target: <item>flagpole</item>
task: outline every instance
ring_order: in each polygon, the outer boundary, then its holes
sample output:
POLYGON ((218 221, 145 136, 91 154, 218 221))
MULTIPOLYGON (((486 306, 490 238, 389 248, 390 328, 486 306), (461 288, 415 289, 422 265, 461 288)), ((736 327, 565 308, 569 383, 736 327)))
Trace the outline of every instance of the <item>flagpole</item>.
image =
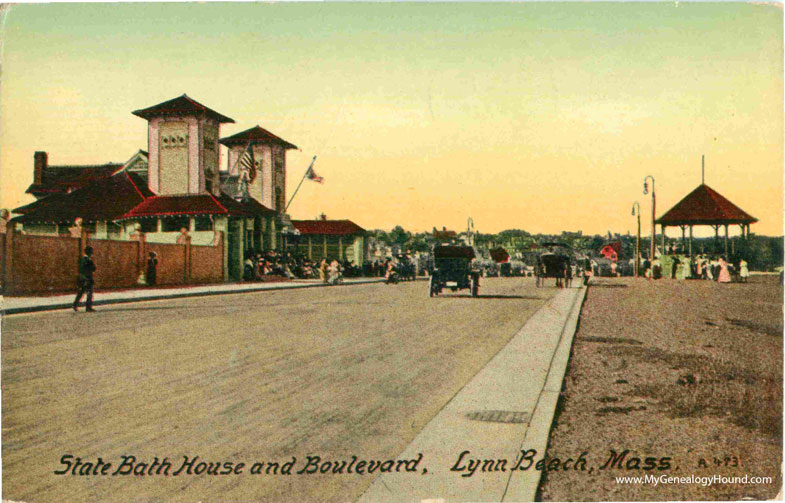
POLYGON ((234 165, 234 169, 231 171, 237 171, 237 167, 242 158, 244 157, 248 150, 251 144, 251 139, 249 138, 248 142, 243 152, 236 160, 234 165))
POLYGON ((297 187, 291 197, 284 210, 285 214, 288 208, 299 190, 303 182, 307 176, 315 162, 317 156, 314 156, 308 168, 305 172, 297 187))

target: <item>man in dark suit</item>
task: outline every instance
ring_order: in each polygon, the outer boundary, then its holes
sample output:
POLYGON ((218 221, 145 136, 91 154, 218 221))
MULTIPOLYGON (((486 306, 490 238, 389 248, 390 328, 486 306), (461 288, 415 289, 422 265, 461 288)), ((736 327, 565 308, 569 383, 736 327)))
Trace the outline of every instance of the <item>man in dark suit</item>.
POLYGON ((91 312, 95 311, 92 306, 93 298, 93 289, 94 281, 93 277, 96 267, 92 259, 93 250, 91 246, 86 246, 84 252, 84 256, 80 258, 79 262, 78 271, 77 284, 78 292, 73 304, 73 310, 78 312, 78 306, 83 294, 87 294, 85 306, 87 312, 91 312))

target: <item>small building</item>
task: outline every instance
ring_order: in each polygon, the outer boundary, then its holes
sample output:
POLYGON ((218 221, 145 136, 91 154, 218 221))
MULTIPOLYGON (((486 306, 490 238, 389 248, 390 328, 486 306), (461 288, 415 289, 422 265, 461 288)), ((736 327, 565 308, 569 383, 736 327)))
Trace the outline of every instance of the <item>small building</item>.
POLYGON ((447 230, 445 226, 441 230, 437 230, 436 227, 433 227, 432 234, 433 238, 438 242, 451 242, 455 241, 458 237, 457 231, 447 230))
POLYGON ((330 260, 337 259, 341 261, 347 260, 361 267, 364 263, 367 250, 366 231, 350 220, 328 220, 324 215, 318 219, 312 220, 291 220, 292 224, 296 231, 292 237, 293 241, 288 247, 314 261, 319 261, 324 258, 330 260))
POLYGON ((617 262, 621 253, 622 244, 621 241, 614 241, 603 246, 599 251, 600 255, 605 258, 613 262, 617 262))

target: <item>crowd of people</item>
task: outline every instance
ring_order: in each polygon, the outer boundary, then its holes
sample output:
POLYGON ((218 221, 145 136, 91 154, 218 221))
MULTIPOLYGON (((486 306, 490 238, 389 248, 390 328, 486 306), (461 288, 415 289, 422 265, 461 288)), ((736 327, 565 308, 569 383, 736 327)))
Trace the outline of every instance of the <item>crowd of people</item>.
POLYGON ((645 257, 643 263, 643 269, 647 278, 660 279, 667 273, 671 279, 698 279, 714 281, 721 283, 730 283, 736 278, 742 282, 747 282, 750 275, 748 264, 742 257, 736 265, 727 261, 724 256, 711 256, 700 254, 694 256, 686 255, 682 256, 674 255, 668 257, 669 270, 664 271, 662 261, 658 258, 651 262, 645 257))
POLYGON ((362 271, 353 261, 347 260, 340 261, 336 259, 330 260, 325 259, 312 261, 306 256, 273 250, 269 250, 264 252, 254 251, 247 252, 245 256, 243 279, 247 281, 262 280, 268 277, 282 277, 290 279, 320 279, 326 282, 332 277, 355 277, 360 276, 362 271))
POLYGON ((730 283, 735 275, 740 281, 747 282, 749 277, 749 270, 747 262, 743 258, 739 260, 738 267, 727 261, 724 256, 717 257, 700 254, 695 256, 686 255, 681 258, 677 256, 672 256, 671 278, 676 279, 699 279, 716 281, 720 283, 730 283))

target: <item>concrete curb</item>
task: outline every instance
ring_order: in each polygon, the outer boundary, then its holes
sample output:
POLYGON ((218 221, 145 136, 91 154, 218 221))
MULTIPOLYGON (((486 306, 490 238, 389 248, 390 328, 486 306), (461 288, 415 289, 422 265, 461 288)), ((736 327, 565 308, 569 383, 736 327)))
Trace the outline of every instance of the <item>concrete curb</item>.
MULTIPOLYGON (((152 291, 147 295, 101 299, 96 299, 92 304, 96 306, 129 303, 181 298, 248 293, 256 293, 262 291, 273 291, 304 288, 330 287, 331 285, 320 283, 270 283, 264 286, 245 288, 207 290, 185 291, 174 291, 167 293, 152 291)), ((61 302, 5 308, 0 310, 0 314, 8 315, 55 310, 72 309, 72 301, 61 301, 61 302)), ((337 286, 347 286, 380 283, 384 282, 384 277, 345 282, 337 286)), ((113 292, 103 292, 109 296, 113 292)), ((418 278, 414 281, 422 280, 425 278, 418 278)), ((4 299, 3 306, 8 302, 4 299)), ((133 290, 130 292, 139 292, 139 290, 133 290)))
POLYGON ((398 459, 411 460, 422 454, 423 473, 416 475, 402 476, 393 473, 379 475, 358 499, 361 503, 431 501, 533 501, 541 475, 534 468, 513 470, 522 449, 537 449, 535 462, 543 458, 576 326, 586 289, 581 287, 560 291, 528 319, 524 325, 506 345, 467 383, 455 394, 399 455, 398 459), (476 460, 475 470, 470 473, 469 464, 476 460), (476 470, 482 461, 483 469, 476 470))
MULTIPOLYGON (((541 392, 527 430, 521 445, 521 449, 536 449, 538 453, 544 456, 547 450, 549 437, 570 355, 573 341, 587 289, 585 286, 574 300, 573 305, 563 328, 559 344, 552 357, 545 385, 541 392)), ((514 472, 511 476, 502 501, 534 501, 543 471, 531 470, 514 472)))

